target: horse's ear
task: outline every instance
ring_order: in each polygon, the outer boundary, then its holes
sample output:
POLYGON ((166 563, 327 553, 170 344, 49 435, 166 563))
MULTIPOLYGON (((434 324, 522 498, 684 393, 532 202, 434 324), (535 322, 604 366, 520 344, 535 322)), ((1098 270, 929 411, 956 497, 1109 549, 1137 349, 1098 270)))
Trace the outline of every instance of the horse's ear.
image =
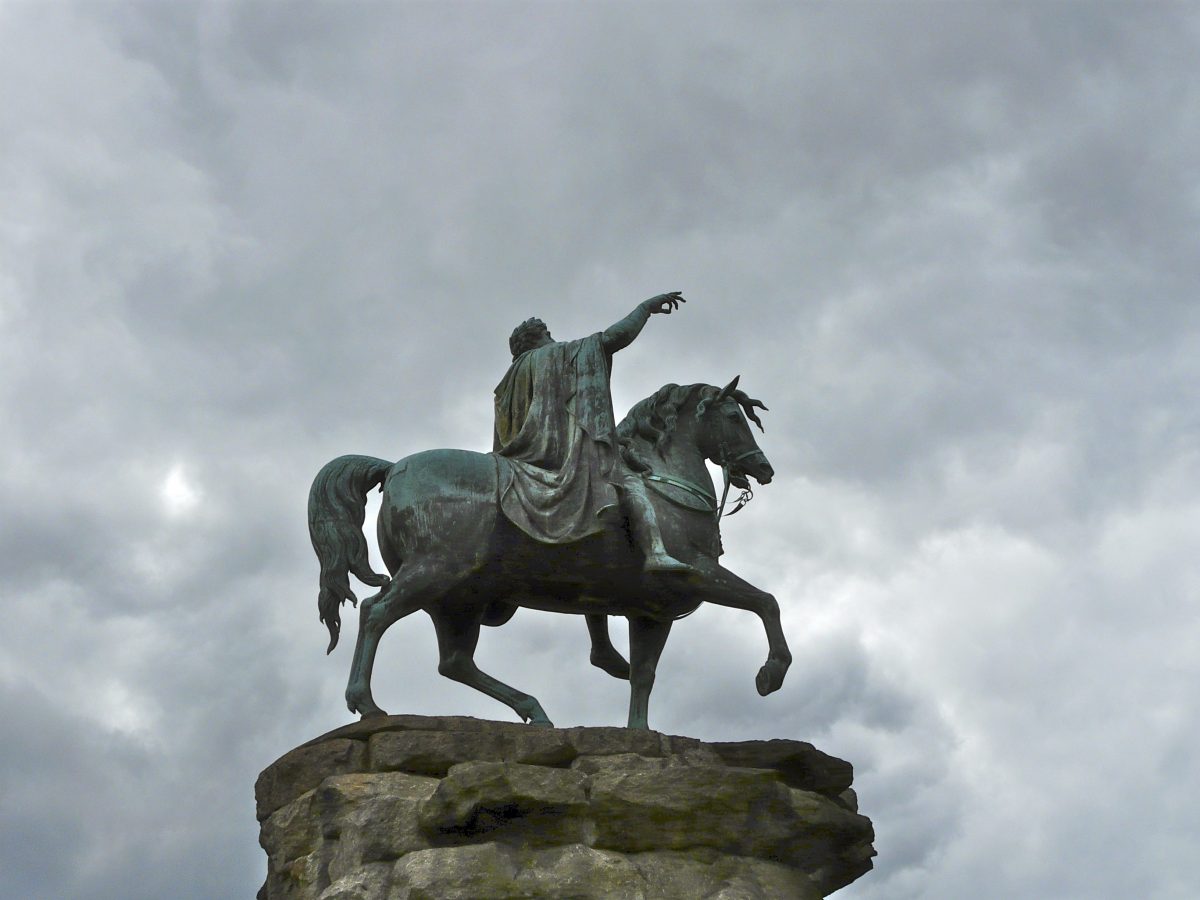
POLYGON ((725 387, 721 390, 714 400, 714 402, 719 402, 731 396, 736 388, 740 378, 739 374, 725 387))

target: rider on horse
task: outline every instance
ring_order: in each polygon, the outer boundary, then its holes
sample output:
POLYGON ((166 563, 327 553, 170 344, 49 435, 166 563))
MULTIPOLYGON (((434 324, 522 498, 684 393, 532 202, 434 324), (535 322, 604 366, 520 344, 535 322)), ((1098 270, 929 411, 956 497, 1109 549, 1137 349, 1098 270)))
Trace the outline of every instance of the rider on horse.
POLYGON ((618 449, 610 386, 611 356, 636 339, 652 314, 668 314, 684 301, 678 291, 644 300, 629 315, 602 332, 575 341, 555 342, 542 321, 533 317, 516 327, 509 340, 513 363, 495 390, 494 446, 500 478, 500 505, 506 517, 532 538, 543 543, 565 544, 604 530, 611 524, 605 513, 619 508, 628 518, 633 537, 645 558, 645 571, 692 573, 695 569, 667 554, 642 478, 631 470, 618 449))

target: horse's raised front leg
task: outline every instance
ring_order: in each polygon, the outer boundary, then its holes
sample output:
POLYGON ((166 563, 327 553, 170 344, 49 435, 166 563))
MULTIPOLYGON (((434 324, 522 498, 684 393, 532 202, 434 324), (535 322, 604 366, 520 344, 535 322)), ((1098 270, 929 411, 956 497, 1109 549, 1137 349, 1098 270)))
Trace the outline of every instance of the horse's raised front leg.
POLYGON ((609 633, 607 616, 602 614, 589 614, 585 616, 591 640, 590 662, 615 678, 626 680, 630 679, 630 667, 628 662, 612 645, 609 633))
POLYGON ((367 717, 387 714, 372 700, 371 677, 379 640, 390 625, 436 599, 440 591, 437 586, 446 573, 414 566, 401 568, 391 582, 379 593, 363 601, 359 613, 359 630, 345 696, 349 710, 367 717))
POLYGON ((473 657, 478 640, 481 623, 478 618, 467 620, 454 616, 449 616, 440 610, 431 610, 437 635, 440 658, 438 670, 444 676, 472 687, 511 707, 523 720, 533 725, 553 726, 536 699, 482 672, 475 663, 473 657))
POLYGON ((657 665, 673 622, 640 617, 629 617, 631 671, 631 694, 627 727, 631 729, 648 730, 648 701, 655 679, 657 665))
POLYGON ((705 602, 754 612, 763 623, 768 640, 769 652, 767 661, 760 669, 756 677, 756 687, 760 695, 765 696, 779 689, 793 659, 781 627, 778 603, 772 595, 753 586, 719 565, 711 564, 704 568, 704 577, 699 586, 698 594, 705 602))

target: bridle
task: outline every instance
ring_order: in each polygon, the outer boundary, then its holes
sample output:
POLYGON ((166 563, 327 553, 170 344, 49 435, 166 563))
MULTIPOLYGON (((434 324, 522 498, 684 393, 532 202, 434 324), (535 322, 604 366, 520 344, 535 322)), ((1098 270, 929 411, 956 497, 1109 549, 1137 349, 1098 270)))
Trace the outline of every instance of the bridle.
POLYGON ((730 468, 740 461, 756 454, 762 455, 762 451, 757 448, 744 452, 731 459, 729 458, 727 445, 723 441, 719 447, 719 456, 717 463, 722 470, 724 484, 721 502, 716 511, 717 518, 734 515, 743 508, 752 500, 754 495, 747 479, 747 487, 742 489, 734 508, 727 513, 724 512, 731 483, 730 468))
MULTIPOLYGON (((642 476, 647 482, 666 484, 680 489, 697 498, 705 504, 704 511, 715 514, 717 519, 734 515, 748 504, 754 495, 749 487, 742 489, 733 509, 725 513, 731 483, 730 469, 740 461, 756 454, 762 454, 761 450, 756 448, 742 453, 730 458, 727 445, 723 441, 719 446, 718 458, 714 461, 722 468, 724 486, 721 500, 718 505, 716 497, 698 485, 683 479, 646 472, 642 476)), ((661 494, 667 499, 682 505, 668 495, 661 494)))

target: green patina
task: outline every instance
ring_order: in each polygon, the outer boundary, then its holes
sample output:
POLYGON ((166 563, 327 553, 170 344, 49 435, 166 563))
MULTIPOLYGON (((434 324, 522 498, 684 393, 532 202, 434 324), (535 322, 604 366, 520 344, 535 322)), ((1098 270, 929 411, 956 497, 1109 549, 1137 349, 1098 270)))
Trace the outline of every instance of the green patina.
POLYGON ((736 388, 738 378, 725 387, 669 384, 636 405, 617 427, 609 388, 613 355, 636 339, 652 315, 677 310, 684 299, 674 292, 650 298, 607 330, 575 341, 555 342, 540 319, 518 325, 509 342, 514 360, 495 391, 494 453, 484 454, 458 450, 425 451, 394 462, 363 456, 342 456, 326 465, 316 477, 309 499, 310 535, 321 565, 320 612, 334 647, 340 634, 340 603, 355 600, 348 574, 381 590, 363 602, 346 698, 350 710, 368 716, 383 714, 371 695, 371 673, 379 638, 393 622, 421 608, 433 618, 439 646, 439 672, 496 698, 533 724, 551 724, 536 699, 479 671, 473 659, 481 625, 502 625, 520 606, 585 615, 592 640, 592 662, 614 676, 632 681, 628 727, 646 729, 648 701, 658 660, 673 622, 707 602, 749 610, 761 617, 770 652, 755 681, 762 695, 779 689, 791 660, 774 598, 720 566, 719 513, 695 498, 716 496, 706 460, 722 466, 728 482, 747 489, 749 476, 766 485, 774 474, 748 426, 764 406, 736 388), (367 492, 377 485, 384 494, 377 528, 380 550, 391 577, 371 571, 362 530, 367 492), (630 624, 630 662, 608 640, 607 615, 626 615, 630 624))

